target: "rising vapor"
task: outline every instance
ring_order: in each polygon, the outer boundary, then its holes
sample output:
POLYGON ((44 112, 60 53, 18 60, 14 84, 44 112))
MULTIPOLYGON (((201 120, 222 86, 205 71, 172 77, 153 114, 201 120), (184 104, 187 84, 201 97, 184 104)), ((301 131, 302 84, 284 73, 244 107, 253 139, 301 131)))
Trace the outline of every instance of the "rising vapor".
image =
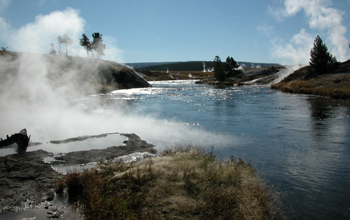
MULTIPOLYGON (((326 37, 325 41, 329 42, 328 46, 332 54, 340 61, 346 61, 350 57, 348 53, 348 41, 345 36, 347 29, 343 22, 343 17, 345 12, 331 7, 333 2, 330 0, 284 0, 284 7, 280 8, 269 8, 270 12, 277 20, 282 21, 287 18, 295 16, 298 12, 304 12, 307 19, 307 22, 310 28, 316 31, 326 31, 326 37)), ((273 56, 284 58, 290 62, 297 63, 308 63, 309 53, 312 47, 312 44, 315 37, 304 29, 303 29, 291 39, 290 43, 285 46, 280 43, 278 39, 273 41, 274 49, 273 56), (307 56, 303 55, 307 52, 307 56)))
MULTIPOLYGON (((93 80, 99 68, 98 63, 104 61, 92 61, 84 58, 53 55, 48 55, 51 43, 56 42, 57 36, 65 33, 74 40, 69 49, 71 55, 79 55, 86 58, 86 52, 79 44, 79 38, 83 32, 85 21, 79 15, 79 11, 69 8, 63 11, 56 11, 46 15, 40 15, 36 17, 34 22, 29 23, 18 29, 11 29, 10 25, 6 23, 5 19, 0 19, 0 32, 11 51, 31 53, 19 53, 14 56, 0 56, 0 119, 1 123, 0 132, 0 137, 15 133, 23 128, 27 128, 28 134, 32 136, 32 141, 45 143, 51 140, 57 140, 85 135, 93 135, 112 132, 135 133, 149 142, 156 145, 160 143, 164 146, 169 142, 195 142, 199 141, 217 146, 221 143, 232 144, 232 138, 228 138, 188 126, 165 120, 160 120, 148 116, 132 114, 124 110, 128 108, 127 104, 108 99, 108 95, 101 95, 96 91, 85 91, 93 89, 93 80), (88 94, 94 94, 92 99, 88 94)), ((116 43, 115 39, 104 35, 104 42, 107 46, 105 59, 112 58, 116 61, 121 58, 121 50, 110 46, 116 43)))

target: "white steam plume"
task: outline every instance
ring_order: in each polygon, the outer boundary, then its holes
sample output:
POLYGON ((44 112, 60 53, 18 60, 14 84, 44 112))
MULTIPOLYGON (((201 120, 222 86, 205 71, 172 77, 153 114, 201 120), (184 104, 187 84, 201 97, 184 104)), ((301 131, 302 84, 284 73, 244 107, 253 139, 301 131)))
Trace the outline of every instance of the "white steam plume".
MULTIPOLYGON (((347 29, 343 22, 343 16, 345 13, 340 10, 331 7, 333 1, 329 0, 284 0, 284 8, 268 8, 271 14, 280 21, 286 18, 294 16, 299 12, 303 11, 306 16, 309 27, 314 30, 327 32, 326 41, 330 43, 329 48, 331 53, 340 61, 344 61, 350 58, 347 53, 348 47, 348 41, 345 36, 347 29)), ((302 29, 299 33, 295 35, 287 46, 282 46, 275 39, 274 55, 278 56, 284 54, 283 58, 290 58, 293 62, 304 63, 308 63, 309 56, 303 55, 306 51, 308 55, 312 47, 311 34, 307 33, 305 29, 302 29), (306 41, 300 41, 297 39, 303 39, 306 41)), ((313 40, 316 36, 312 36, 313 40)))
MULTIPOLYGON (((24 53, 16 59, 0 56, 0 119, 1 123, 0 130, 0 137, 4 138, 8 134, 12 134, 19 131, 23 128, 27 128, 28 134, 32 136, 32 141, 46 142, 51 140, 62 139, 84 135, 89 135, 113 132, 135 133, 145 140, 155 144, 152 140, 158 139, 172 142, 191 141, 195 142, 200 141, 204 143, 217 146, 221 143, 232 144, 232 138, 228 138, 165 120, 159 120, 151 117, 129 114, 125 109, 123 102, 109 106, 104 102, 113 102, 113 100, 103 102, 97 98, 93 99, 83 96, 85 89, 91 89, 86 82, 93 77, 99 66, 93 64, 104 61, 92 62, 88 60, 63 56, 56 56, 24 53), (94 103, 85 108, 84 101, 94 100, 94 103), (77 97, 81 97, 81 101, 71 101, 77 97), (81 60, 75 63, 68 63, 72 60, 81 60), (110 114, 105 113, 112 109, 110 114), (82 73, 87 74, 82 77, 82 73)), ((66 33, 73 40, 73 44, 69 48, 69 55, 81 54, 84 58, 87 54, 78 43, 78 39, 81 35, 85 21, 81 18, 76 10, 69 8, 64 11, 55 11, 50 14, 37 16, 35 21, 15 30, 11 29, 9 25, 5 23, 2 27, 7 30, 5 41, 10 46, 9 50, 21 52, 25 51, 48 54, 51 43, 56 42, 57 36, 66 33)), ((116 43, 114 39, 103 35, 106 46, 106 55, 109 48, 109 43, 116 43)), ((115 49, 109 56, 117 58, 121 54, 121 50, 115 49)))
MULTIPOLYGON (((79 56, 86 57, 86 50, 79 44, 79 40, 83 34, 85 22, 83 18, 79 16, 79 11, 72 8, 68 8, 65 10, 52 12, 46 15, 39 15, 35 17, 35 21, 27 24, 17 29, 11 29, 11 25, 7 23, 4 18, 0 17, 0 34, 1 40, 5 42, 11 51, 26 52, 45 54, 49 53, 51 44, 57 45, 57 37, 66 34, 73 40, 73 44, 68 46, 68 54, 74 56, 79 56)), ((117 46, 117 41, 114 37, 106 35, 103 34, 104 44, 106 44, 106 50, 103 59, 115 61, 122 63, 123 61, 123 53, 117 46)), ((91 38, 91 33, 85 33, 91 38)))
POLYGON ((49 50, 49 45, 57 42, 57 36, 60 35, 66 34, 73 39, 74 45, 68 48, 70 54, 76 55, 83 48, 78 48, 79 44, 79 38, 82 34, 85 21, 79 16, 78 11, 71 8, 69 8, 63 11, 55 11, 47 15, 40 15, 36 16, 35 21, 24 26, 17 30, 12 30, 11 33, 12 33, 7 40, 7 44, 12 51, 32 52, 44 54, 47 54, 49 50))

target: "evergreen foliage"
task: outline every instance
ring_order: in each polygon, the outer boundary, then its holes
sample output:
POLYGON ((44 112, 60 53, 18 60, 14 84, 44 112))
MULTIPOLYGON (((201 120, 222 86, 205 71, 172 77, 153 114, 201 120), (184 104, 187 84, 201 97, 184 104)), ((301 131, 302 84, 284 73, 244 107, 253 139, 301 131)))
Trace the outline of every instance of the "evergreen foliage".
POLYGON ((84 34, 82 34, 82 38, 80 40, 80 45, 84 47, 85 47, 85 48, 87 52, 87 56, 90 57, 89 54, 91 51, 92 50, 90 41, 88 37, 84 34))
POLYGON ((92 34, 93 40, 91 43, 90 40, 85 34, 82 34, 82 38, 80 40, 80 45, 84 47, 85 47, 88 57, 90 57, 90 55, 89 54, 93 51, 91 50, 95 50, 97 58, 103 55, 106 48, 106 44, 102 44, 103 40, 102 38, 102 34, 96 32, 92 34))
POLYGON ((96 51, 97 57, 101 57, 99 56, 104 55, 104 52, 106 48, 106 45, 104 44, 102 44, 102 34, 96 32, 92 34, 93 40, 93 42, 91 44, 91 48, 96 51))
POLYGON ((216 79, 217 80, 222 81, 226 78, 225 76, 225 72, 224 74, 225 67, 222 62, 220 57, 219 56, 215 56, 213 63, 214 62, 215 73, 214 76, 216 79))
POLYGON ((239 65, 238 64, 233 58, 228 56, 226 59, 225 69, 227 77, 233 77, 240 73, 242 71, 238 70, 239 65))
POLYGON ((318 35, 315 39, 313 48, 311 50, 310 55, 311 57, 309 63, 311 67, 313 74, 320 75, 327 73, 332 70, 332 69, 337 62, 336 58, 331 55, 328 51, 328 49, 326 45, 318 35))
POLYGON ((222 63, 220 58, 219 56, 215 56, 214 61, 215 74, 214 75, 216 79, 216 80, 223 81, 227 78, 233 77, 240 73, 242 72, 239 70, 238 69, 239 65, 238 64, 233 58, 228 56, 225 63, 222 63))

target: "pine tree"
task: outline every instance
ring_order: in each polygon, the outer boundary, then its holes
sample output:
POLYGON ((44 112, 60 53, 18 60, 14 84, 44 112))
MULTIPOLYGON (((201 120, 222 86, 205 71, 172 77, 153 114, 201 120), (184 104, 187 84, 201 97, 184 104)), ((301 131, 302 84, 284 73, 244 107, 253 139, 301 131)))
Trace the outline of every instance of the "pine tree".
POLYGON ((328 52, 328 48, 327 47, 319 36, 318 35, 315 39, 313 48, 311 50, 310 55, 311 57, 309 63, 312 69, 313 73, 319 75, 327 73, 331 71, 334 65, 337 61, 335 57, 334 57, 328 52))
POLYGON ((102 34, 98 33, 93 33, 92 36, 93 38, 93 42, 91 44, 91 48, 96 51, 97 57, 101 57, 99 56, 104 55, 104 52, 106 48, 106 45, 101 43, 104 41, 103 40, 102 38, 102 34))
POLYGON ((225 69, 226 73, 227 76, 230 77, 234 76, 240 73, 242 71, 237 70, 239 66, 237 62, 231 57, 228 56, 226 59, 225 69))
POLYGON ((225 79, 224 68, 223 63, 222 65, 221 58, 219 56, 215 56, 213 63, 214 62, 215 73, 214 76, 216 79, 216 80, 223 81, 225 79))
POLYGON ((90 41, 88 37, 84 34, 82 34, 82 38, 80 40, 80 45, 84 47, 85 47, 85 48, 87 52, 87 56, 89 59, 90 55, 89 54, 91 51, 92 50, 90 41))

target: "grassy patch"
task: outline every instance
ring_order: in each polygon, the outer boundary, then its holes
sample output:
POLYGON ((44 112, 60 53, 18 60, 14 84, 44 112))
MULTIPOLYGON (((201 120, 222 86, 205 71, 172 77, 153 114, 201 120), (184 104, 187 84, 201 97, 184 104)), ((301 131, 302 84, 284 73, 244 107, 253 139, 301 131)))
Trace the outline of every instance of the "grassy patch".
POLYGON ((271 88, 280 90, 284 92, 303 94, 309 94, 325 96, 335 98, 341 98, 345 99, 350 98, 350 74, 329 74, 323 75, 318 77, 307 80, 295 80, 287 82, 283 81, 277 84, 271 85, 271 88))
POLYGON ((86 170, 82 173, 71 173, 67 175, 64 183, 69 194, 71 203, 78 208, 85 219, 270 219, 275 217, 276 213, 273 203, 273 199, 266 186, 257 175, 255 170, 250 164, 232 156, 230 161, 225 162, 217 160, 212 152, 206 154, 203 148, 187 146, 185 147, 177 147, 171 150, 164 151, 159 157, 147 158, 139 162, 125 164, 120 161, 115 163, 109 162, 102 162, 95 168, 86 170))

